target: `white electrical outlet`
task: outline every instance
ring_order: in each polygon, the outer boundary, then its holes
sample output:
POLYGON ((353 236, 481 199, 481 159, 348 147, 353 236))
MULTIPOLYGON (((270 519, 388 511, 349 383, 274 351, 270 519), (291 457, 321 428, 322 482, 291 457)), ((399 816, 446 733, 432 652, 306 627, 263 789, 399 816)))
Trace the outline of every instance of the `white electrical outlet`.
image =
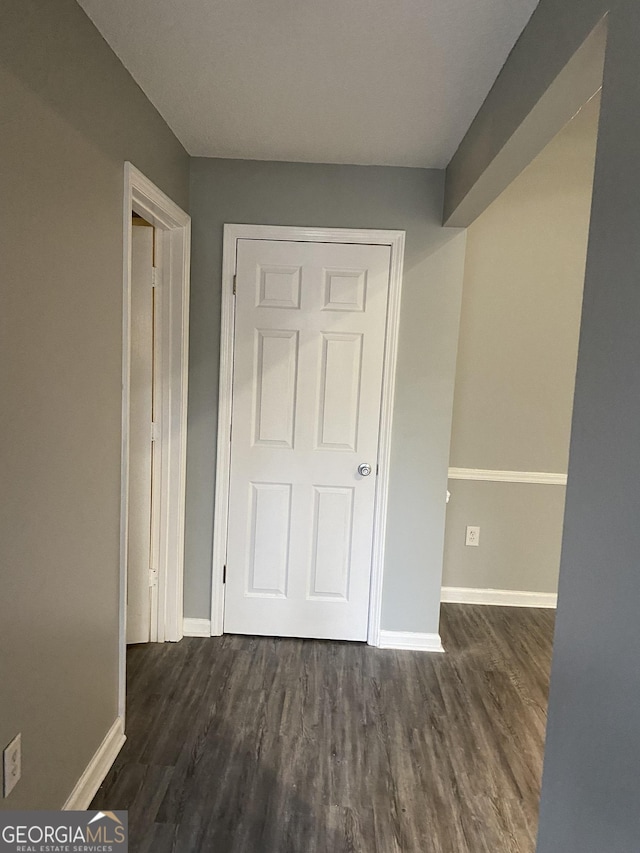
POLYGON ((479 526, 467 526, 466 529, 465 546, 479 546, 480 528, 479 526))
POLYGON ((19 732, 3 751, 3 797, 7 798, 21 777, 21 735, 19 732))

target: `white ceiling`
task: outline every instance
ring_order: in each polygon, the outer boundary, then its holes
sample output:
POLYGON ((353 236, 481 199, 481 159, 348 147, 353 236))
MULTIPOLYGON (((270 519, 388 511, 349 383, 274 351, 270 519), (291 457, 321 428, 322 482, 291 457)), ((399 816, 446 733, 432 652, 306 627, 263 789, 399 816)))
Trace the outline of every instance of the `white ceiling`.
POLYGON ((509 52, 537 4, 537 0, 77 0, 191 155, 269 160, 438 167, 446 166, 487 94, 509 52))

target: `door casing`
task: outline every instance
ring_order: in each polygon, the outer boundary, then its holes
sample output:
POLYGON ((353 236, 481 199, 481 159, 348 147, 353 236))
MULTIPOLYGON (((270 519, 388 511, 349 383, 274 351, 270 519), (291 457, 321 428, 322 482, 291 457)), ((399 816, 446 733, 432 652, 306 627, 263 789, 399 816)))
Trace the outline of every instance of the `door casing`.
POLYGON ((383 575, 393 408, 399 327, 405 232, 363 229, 330 229, 281 226, 226 224, 224 228, 222 286, 218 429, 216 479, 214 513, 212 567, 211 636, 220 636, 223 632, 224 602, 224 568, 226 563, 231 453, 230 436, 231 432, 233 388, 233 361, 235 310, 234 281, 236 270, 237 240, 242 239, 385 245, 391 248, 390 278, 385 340, 379 439, 379 472, 376 483, 368 631, 367 642, 375 647, 380 645, 383 575))
POLYGON ((129 471, 129 433, 131 334, 131 212, 136 212, 155 227, 160 260, 159 279, 156 283, 157 337, 155 378, 158 400, 159 422, 156 442, 159 458, 156 466, 158 493, 157 523, 158 533, 158 579, 152 595, 151 642, 178 641, 183 637, 184 519, 185 513, 189 304, 190 234, 191 218, 133 165, 126 161, 124 169, 123 233, 124 237, 123 274, 122 433, 119 622, 119 714, 124 720, 126 684, 126 613, 129 471))

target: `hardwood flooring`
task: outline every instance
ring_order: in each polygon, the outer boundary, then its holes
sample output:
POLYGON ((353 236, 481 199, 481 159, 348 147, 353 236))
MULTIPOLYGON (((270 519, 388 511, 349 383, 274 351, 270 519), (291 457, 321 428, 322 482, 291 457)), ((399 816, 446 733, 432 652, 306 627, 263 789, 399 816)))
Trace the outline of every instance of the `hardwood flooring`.
POLYGON ((128 741, 91 805, 97 809, 128 809, 132 850, 136 853, 478 853, 530 853, 534 852, 554 615, 552 611, 443 604, 441 634, 447 654, 381 650, 353 643, 226 636, 209 639, 187 638, 177 644, 134 646, 128 651, 128 741))

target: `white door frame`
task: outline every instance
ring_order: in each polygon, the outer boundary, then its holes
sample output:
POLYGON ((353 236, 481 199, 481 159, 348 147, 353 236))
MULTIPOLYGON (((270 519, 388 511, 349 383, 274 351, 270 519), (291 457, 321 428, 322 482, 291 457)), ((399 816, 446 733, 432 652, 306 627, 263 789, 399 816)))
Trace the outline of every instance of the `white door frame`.
POLYGON ((131 357, 131 219, 133 210, 155 227, 160 262, 156 284, 156 362, 155 375, 159 417, 156 439, 158 466, 154 465, 154 482, 158 484, 157 528, 158 580, 152 592, 151 641, 178 641, 183 635, 183 590, 186 465, 187 386, 189 313, 190 217, 128 161, 124 168, 123 232, 124 236, 123 281, 122 437, 119 631, 120 647, 119 690, 120 715, 124 716, 125 690, 127 561, 128 529, 130 365, 131 357))
POLYGON ((391 248, 391 261, 383 373, 378 464, 380 470, 376 481, 368 636, 369 645, 380 646, 380 632, 392 421, 400 312, 405 232, 397 231, 354 229, 331 229, 254 225, 225 224, 224 229, 221 320, 219 397, 212 567, 211 636, 223 634, 224 600, 223 572, 226 560, 231 452, 230 440, 233 384, 233 359, 235 311, 234 282, 236 263, 237 241, 241 239, 385 245, 391 248))

